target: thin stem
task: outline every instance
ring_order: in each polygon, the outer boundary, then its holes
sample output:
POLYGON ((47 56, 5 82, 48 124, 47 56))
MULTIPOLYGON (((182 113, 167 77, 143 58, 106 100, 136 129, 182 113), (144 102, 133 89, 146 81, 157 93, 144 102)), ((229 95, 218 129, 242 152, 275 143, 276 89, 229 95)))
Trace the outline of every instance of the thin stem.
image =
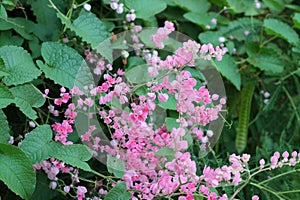
POLYGON ((287 191, 277 192, 277 194, 282 194, 295 193, 300 193, 300 190, 291 190, 287 191))
POLYGON ((284 173, 278 174, 278 175, 271 178, 265 180, 259 183, 258 185, 261 185, 273 180, 281 177, 282 176, 292 173, 297 172, 299 172, 300 170, 299 168, 298 170, 288 171, 284 173))
POLYGON ((279 199, 282 200, 284 199, 279 196, 281 195, 279 195, 274 191, 268 188, 252 182, 249 184, 252 185, 258 188, 266 191, 270 193, 271 193, 279 199))
POLYGON ((91 170, 91 172, 98 176, 103 178, 106 179, 107 179, 115 183, 117 182, 115 181, 111 178, 102 174, 98 173, 97 171, 91 170))
POLYGON ((94 181, 87 179, 86 179, 82 177, 78 177, 79 179, 85 181, 85 182, 94 183, 92 184, 96 185, 95 181, 94 181))
POLYGON ((296 115, 297 120, 300 125, 300 118, 299 114, 297 110, 297 108, 291 96, 285 86, 284 85, 283 89, 287 96, 289 100, 296 115))
POLYGON ((299 72, 300 72, 300 70, 298 69, 292 72, 280 79, 280 83, 281 82, 293 75, 299 72))
POLYGON ((263 42, 260 46, 263 46, 275 39, 278 37, 276 36, 274 36, 269 39, 263 42))
POLYGON ((84 5, 85 4, 90 2, 92 0, 87 0, 83 2, 82 3, 77 5, 79 7, 84 5))
MULTIPOLYGON (((232 120, 230 124, 229 121, 227 121, 223 115, 222 116, 221 112, 219 112, 219 115, 225 123, 229 128, 230 130, 231 128, 233 123, 232 120)), ((227 109, 226 112, 228 112, 227 109)))
POLYGON ((13 25, 23 29, 24 27, 25 29, 25 27, 15 23, 15 22, 9 20, 1 16, 0 15, 0 19, 2 19, 2 20, 7 22, 8 23, 13 24, 13 25))
POLYGON ((246 171, 248 172, 248 177, 244 184, 236 190, 229 200, 233 200, 236 195, 249 183, 251 176, 250 175, 250 171, 246 171))

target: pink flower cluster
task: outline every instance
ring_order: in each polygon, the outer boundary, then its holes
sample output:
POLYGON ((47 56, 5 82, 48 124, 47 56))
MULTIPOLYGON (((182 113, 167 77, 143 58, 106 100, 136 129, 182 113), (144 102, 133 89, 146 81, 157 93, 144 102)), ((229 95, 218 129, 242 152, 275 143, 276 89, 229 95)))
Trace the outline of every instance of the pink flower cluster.
MULTIPOLYGON (((78 113, 87 113, 88 118, 95 119, 97 114, 111 132, 110 145, 101 144, 102 138, 96 134, 99 130, 95 124, 89 124, 86 131, 82 132, 80 139, 95 152, 94 157, 99 153, 106 153, 124 163, 125 167, 124 175, 121 180, 126 182, 127 187, 134 195, 131 200, 144 199, 150 200, 158 196, 177 196, 179 200, 193 200, 195 196, 203 196, 211 200, 229 200, 227 194, 219 195, 209 189, 225 184, 239 185, 242 180, 242 174, 247 170, 250 154, 239 155, 231 154, 229 160, 230 164, 214 169, 209 166, 204 167, 201 175, 197 175, 197 166, 187 149, 194 142, 200 142, 202 151, 206 151, 210 144, 210 139, 215 134, 205 127, 218 118, 223 105, 226 104, 226 99, 210 93, 204 85, 197 87, 197 81, 188 70, 182 70, 186 66, 193 66, 195 59, 202 59, 209 60, 213 58, 220 61, 227 50, 218 46, 214 48, 212 44, 205 44, 201 45, 189 39, 183 46, 175 51, 174 55, 169 55, 163 61, 158 55, 157 51, 144 50, 143 56, 149 67, 148 73, 152 77, 151 81, 145 84, 146 88, 145 94, 137 96, 134 92, 137 86, 125 82, 123 77, 124 73, 120 68, 116 73, 112 75, 112 65, 106 62, 88 49, 85 53, 88 62, 95 65, 94 74, 103 76, 103 82, 98 86, 89 85, 84 87, 84 92, 77 87, 72 88, 68 93, 64 87, 60 91, 60 97, 53 100, 56 106, 68 105, 64 113, 65 120, 61 123, 52 123, 52 129, 56 132, 55 140, 67 145, 73 143, 67 140, 68 135, 73 132, 73 125, 78 113), (171 98, 176 100, 176 111, 178 115, 176 121, 179 127, 168 130, 165 124, 159 126, 155 123, 154 114, 160 103, 167 103, 171 98), (164 70, 168 72, 164 77, 157 76, 164 70), (72 99, 77 99, 72 103, 68 103, 72 99), (188 141, 189 135, 192 141, 188 141)), ((52 159, 33 166, 35 170, 43 169, 51 181, 50 186, 54 190, 57 186, 59 173, 72 173, 72 184, 64 186, 63 191, 69 194, 71 187, 75 191, 77 199, 82 200, 88 193, 87 188, 83 186, 78 186, 79 180, 78 170, 67 166, 63 162, 52 159)), ((270 165, 266 165, 265 160, 259 160, 260 170, 273 169, 287 165, 294 166, 299 163, 300 154, 293 152, 291 159, 288 152, 284 152, 280 161, 280 152, 275 152, 270 159, 270 165)), ((168 39, 170 34, 175 30, 173 22, 166 21, 163 27, 159 28, 155 34, 151 36, 154 45, 160 49, 164 48, 163 41, 168 39)), ((134 33, 132 38, 137 55, 139 57, 139 50, 144 47, 140 42, 138 35, 142 28, 133 24, 136 17, 133 9, 125 16, 134 33)), ((124 5, 117 0, 110 0, 110 7, 120 14, 124 12, 124 5)), ((59 112, 51 105, 49 112, 57 116, 59 112)), ((106 195, 107 191, 101 188, 98 196, 106 195)), ((49 90, 45 90, 44 97, 48 97, 49 90)), ((258 200, 259 198, 256 194, 251 200, 258 200)), ((212 23, 216 24, 217 20, 213 18, 212 23)), ((95 200, 100 198, 94 196, 95 200)))
POLYGON ((223 181, 227 183, 232 184, 236 186, 242 181, 241 177, 241 173, 246 169, 244 169, 248 162, 250 158, 250 154, 243 154, 242 157, 234 154, 232 154, 231 156, 230 154, 229 162, 231 163, 230 167, 225 165, 220 168, 213 169, 208 166, 206 166, 203 170, 203 175, 199 179, 205 181, 208 186, 216 187, 220 185, 223 181))
POLYGON ((74 170, 73 168, 68 166, 64 163, 53 158, 51 158, 50 161, 42 161, 41 163, 37 164, 34 165, 34 169, 37 170, 43 169, 47 175, 49 180, 57 181, 58 180, 57 175, 60 173, 58 172, 67 173, 74 170))
POLYGON ((111 0, 110 5, 110 6, 114 11, 115 9, 118 14, 122 14, 124 10, 124 5, 123 3, 119 3, 119 0, 111 0))
POLYGON ((75 184, 77 184, 80 182, 78 176, 78 170, 68 166, 63 162, 57 160, 53 158, 52 158, 48 161, 43 161, 40 163, 34 165, 34 170, 41 170, 41 169, 46 173, 49 180, 51 180, 49 187, 52 189, 57 189, 57 187, 61 187, 63 186, 63 190, 65 193, 69 193, 71 188, 72 188, 77 191, 76 192, 76 196, 78 200, 80 200, 84 199, 85 195, 86 192, 87 194, 87 188, 83 186, 79 186, 75 187, 75 184), (58 176, 60 172, 63 174, 72 173, 72 183, 71 185, 60 185, 58 176))
MULTIPOLYGON (((66 119, 65 121, 64 119, 62 123, 55 122, 57 123, 52 124, 52 129, 56 132, 55 139, 56 141, 60 141, 61 143, 66 145, 71 144, 73 143, 69 141, 67 143, 67 140, 68 134, 73 132, 72 124, 74 123, 74 119, 76 118, 77 114, 77 112, 75 112, 75 105, 74 103, 70 103, 69 102, 68 107, 64 113, 66 119)), ((68 93, 64 87, 60 88, 61 94, 60 93, 61 98, 56 98, 53 103, 59 106, 61 106, 64 102, 66 105, 71 98, 71 96, 74 91, 74 90, 78 90, 78 88, 73 89, 68 93)), ((49 111, 54 114, 57 114, 54 110, 54 106, 49 106, 49 111)), ((82 94, 84 93, 79 93, 82 94)))
POLYGON ((165 48, 164 47, 163 40, 167 40, 169 38, 168 35, 172 33, 175 30, 173 22, 165 21, 164 27, 158 28, 157 32, 151 36, 151 40, 153 41, 154 45, 161 49, 165 48))
MULTIPOLYGON (((279 152, 275 152, 271 157, 270 160, 270 164, 269 169, 272 169, 279 168, 285 165, 294 166, 300 162, 300 153, 298 153, 295 151, 292 152, 291 157, 290 159, 290 154, 286 151, 282 153, 282 159, 280 160, 281 155, 280 154, 279 152)), ((263 169, 265 166, 265 161, 266 160, 262 159, 259 161, 260 167, 260 169, 263 169)))
POLYGON ((183 47, 176 50, 174 55, 167 56, 165 60, 161 60, 158 55, 157 51, 153 51, 152 55, 149 51, 144 51, 144 56, 149 66, 148 72, 149 76, 156 76, 159 74, 159 70, 181 69, 186 66, 194 66, 194 59, 201 59, 210 60, 215 57, 218 61, 222 60, 223 56, 228 50, 225 48, 221 49, 218 45, 215 49, 212 44, 205 44, 201 45, 194 41, 189 40, 183 43, 183 47))
MULTIPOLYGON (((76 104, 70 104, 64 114, 66 119, 62 124, 58 123, 53 124, 52 128, 56 133, 55 139, 65 144, 71 143, 66 140, 69 133, 73 131, 72 128, 77 112, 88 112, 89 108, 97 107, 98 113, 111 132, 111 145, 100 145, 101 138, 92 132, 97 132, 96 126, 92 124, 86 132, 81 135, 81 140, 96 152, 106 152, 124 162, 126 170, 123 179, 127 185, 128 189, 133 189, 137 191, 137 197, 145 199, 152 199, 157 195, 169 195, 178 190, 187 196, 179 198, 193 199, 193 194, 197 189, 197 184, 201 178, 196 174, 196 163, 191 159, 191 155, 187 151, 189 144, 185 137, 189 135, 196 135, 202 144, 202 150, 206 150, 209 140, 213 135, 212 131, 206 131, 202 128, 218 118, 218 114, 226 100, 216 95, 211 95, 208 90, 203 86, 196 89, 197 81, 190 72, 182 69, 188 62, 191 66, 199 53, 200 45, 189 40, 180 47, 173 56, 168 56, 164 62, 156 55, 156 60, 152 56, 147 62, 157 66, 157 70, 163 70, 167 69, 176 74, 175 79, 171 81, 167 73, 161 82, 157 82, 162 78, 153 74, 153 81, 146 83, 147 91, 145 95, 135 96, 132 92, 130 84, 124 82, 122 77, 124 73, 120 68, 116 74, 103 74, 104 82, 95 87, 91 85, 84 88, 86 92, 81 91, 75 86, 68 94, 65 89, 61 89, 61 98, 55 100, 55 104, 59 106, 75 96, 77 100, 76 104), (152 115, 157 107, 158 102, 167 102, 169 98, 176 98, 176 111, 181 115, 176 119, 180 126, 168 131, 165 125, 157 128, 152 115), (169 156, 160 156, 159 152, 166 148, 174 154, 169 156), (117 99, 123 109, 110 103, 117 99), (214 105, 218 100, 222 103, 214 105), (129 103, 128 107, 124 103, 129 103), (95 101, 96 97, 99 101, 95 101)), ((152 36, 158 40, 165 39, 174 29, 173 23, 166 22, 164 27, 158 30, 158 36, 152 36)), ((88 60, 97 63, 99 70, 93 72, 100 75, 105 68, 104 60, 93 60, 94 56, 87 54, 88 60)), ((95 117, 94 113, 87 113, 90 118, 95 117)))

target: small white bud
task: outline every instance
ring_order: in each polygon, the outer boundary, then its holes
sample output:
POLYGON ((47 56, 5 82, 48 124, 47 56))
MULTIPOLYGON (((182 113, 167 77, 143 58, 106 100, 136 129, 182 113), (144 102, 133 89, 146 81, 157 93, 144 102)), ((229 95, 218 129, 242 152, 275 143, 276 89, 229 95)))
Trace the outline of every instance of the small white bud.
POLYGON ((124 58, 128 58, 129 54, 127 51, 123 50, 122 51, 121 53, 124 58))
POLYGON ((53 181, 52 182, 51 181, 49 185, 50 189, 54 189, 53 190, 57 187, 57 183, 53 181))
POLYGON ((116 11, 118 14, 122 14, 124 10, 123 6, 125 5, 123 4, 119 4, 116 10, 116 11))
POLYGON ((265 98, 269 98, 270 97, 270 93, 269 92, 265 92, 264 95, 265 98))
POLYGON ((110 7, 114 10, 116 10, 118 8, 118 4, 116 2, 112 2, 110 5, 110 7))
POLYGON ((115 147, 118 146, 118 141, 116 140, 112 140, 111 139, 110 144, 115 147))
POLYGON ((89 4, 84 4, 84 8, 86 11, 90 11, 91 9, 91 5, 89 4))
POLYGON ((222 43, 226 41, 226 38, 224 37, 219 37, 218 39, 220 43, 222 43))
POLYGON ((203 137, 201 141, 203 142, 201 143, 207 143, 208 141, 208 137, 206 136, 204 137, 203 137))
POLYGON ((33 121, 29 121, 29 125, 31 128, 35 128, 36 126, 34 122, 33 121))
POLYGON ((213 135, 213 131, 212 130, 208 130, 206 134, 207 134, 208 137, 212 137, 213 135))

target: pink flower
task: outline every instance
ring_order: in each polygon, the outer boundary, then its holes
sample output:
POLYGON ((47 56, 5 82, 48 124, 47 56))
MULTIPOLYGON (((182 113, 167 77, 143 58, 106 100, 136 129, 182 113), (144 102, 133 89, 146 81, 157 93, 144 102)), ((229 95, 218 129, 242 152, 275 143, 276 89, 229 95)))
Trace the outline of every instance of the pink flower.
POLYGON ((55 105, 57 105, 61 106, 63 101, 61 100, 63 99, 55 99, 54 102, 55 105))
POLYGON ((77 198, 78 200, 82 200, 85 196, 85 194, 87 191, 87 189, 83 186, 78 186, 77 189, 77 198))
POLYGON ((208 199, 209 200, 216 200, 218 197, 219 196, 215 193, 213 192, 209 194, 208 199))
POLYGON ((81 135, 81 140, 84 141, 90 141, 91 133, 92 132, 86 132, 85 134, 81 135))
POLYGON ((236 173, 234 176, 233 180, 232 181, 232 182, 236 187, 239 183, 240 182, 242 181, 240 173, 236 173))
POLYGON ((252 200, 259 200, 259 199, 258 195, 254 195, 252 198, 252 200))
POLYGON ((262 158, 259 162, 260 166, 260 169, 264 168, 265 162, 264 158, 263 160, 262 158))
POLYGON ((199 192, 204 193, 202 194, 208 195, 209 193, 209 188, 203 185, 200 185, 199 190, 199 192))
POLYGON ((158 96, 158 99, 162 102, 167 102, 167 101, 169 97, 168 98, 168 94, 162 93, 161 92, 158 96))
POLYGON ((211 21, 211 23, 216 25, 217 23, 217 19, 215 18, 214 17, 211 21))
POLYGON ((51 181, 49 185, 50 189, 54 189, 53 190, 57 187, 57 182, 53 181, 52 182, 51 181))
POLYGON ((172 31, 174 31, 175 30, 174 25, 172 22, 166 21, 165 22, 165 26, 164 27, 171 30, 172 31))
POLYGON ((68 193, 70 190, 70 186, 64 186, 63 190, 64 188, 64 192, 68 193))
POLYGON ((228 200, 228 198, 226 194, 223 194, 225 195, 221 195, 223 196, 218 199, 220 200, 228 200))
POLYGON ((222 104, 222 105, 226 104, 226 99, 225 98, 221 98, 220 100, 220 104, 222 104))

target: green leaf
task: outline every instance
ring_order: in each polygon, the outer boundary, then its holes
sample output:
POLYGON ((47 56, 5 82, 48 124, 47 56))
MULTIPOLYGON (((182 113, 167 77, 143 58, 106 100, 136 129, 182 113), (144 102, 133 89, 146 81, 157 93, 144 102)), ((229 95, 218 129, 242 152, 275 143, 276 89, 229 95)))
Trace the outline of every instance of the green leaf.
POLYGON ((0 144, 0 178, 9 188, 11 190, 18 195, 24 199, 28 200, 34 191, 36 182, 36 176, 30 161, 22 151, 18 148, 12 145, 4 144, 0 144))
POLYGON ((190 72, 193 78, 198 79, 198 81, 204 81, 206 80, 204 75, 203 74, 199 69, 192 67, 185 67, 184 70, 186 70, 190 72))
POLYGON ((285 5, 285 3, 281 0, 263 0, 263 1, 271 11, 276 12, 280 12, 284 9, 285 5))
POLYGON ((167 102, 163 102, 159 101, 158 104, 159 106, 165 109, 173 110, 177 110, 176 108, 177 102, 174 96, 170 94, 168 94, 169 97, 167 102))
POLYGON ((16 7, 16 5, 18 1, 16 0, 2 0, 2 4, 6 7, 7 10, 11 11, 15 9, 16 7))
POLYGON ((111 28, 111 26, 112 25, 103 23, 98 17, 91 12, 88 12, 83 9, 80 14, 78 18, 75 19, 73 23, 64 15, 59 11, 57 9, 57 15, 59 19, 60 17, 61 22, 66 25, 66 27, 73 31, 85 41, 90 44, 91 44, 92 48, 97 50, 97 52, 104 56, 106 58, 111 62, 112 62, 112 53, 110 47, 110 41, 106 39, 108 39, 111 37, 109 32, 106 30, 111 28), (105 27, 108 25, 110 27, 105 27))
POLYGON ((168 117, 166 119, 165 117, 165 122, 167 130, 171 132, 173 128, 179 128, 180 126, 181 125, 177 122, 175 121, 178 119, 174 118, 168 117))
POLYGON ((97 53, 99 53, 105 58, 110 62, 108 63, 113 63, 114 59, 113 61, 113 48, 111 44, 109 39, 107 39, 100 43, 96 48, 97 53))
POLYGON ((208 13, 202 13, 190 12, 185 14, 184 13, 184 18, 185 18, 194 23, 200 26, 204 29, 206 29, 207 24, 208 25, 213 29, 216 27, 216 24, 214 24, 210 21, 214 18, 216 18, 217 14, 212 12, 208 13))
POLYGON ((124 175, 125 169, 125 165, 123 161, 119 159, 118 159, 115 157, 113 157, 109 155, 107 155, 107 164, 108 172, 113 173, 115 177, 120 178, 122 178, 124 175))
POLYGON ((252 16, 260 14, 259 9, 256 9, 255 4, 256 3, 252 0, 242 0, 244 1, 236 0, 227 0, 228 8, 230 12, 237 13, 244 13, 244 15, 248 16, 252 16))
POLYGON ((228 26, 219 27, 221 28, 217 31, 206 31, 202 33, 199 34, 198 38, 200 39, 201 43, 211 43, 214 45, 220 45, 219 38, 219 37, 223 37, 227 38, 230 36, 239 41, 251 40, 254 41, 258 40, 256 36, 260 33, 259 32, 261 26, 261 22, 258 20, 254 18, 248 18, 244 17, 246 18, 240 18, 236 20, 230 22, 229 21, 228 26), (244 33, 245 31, 249 31, 250 33, 247 37, 244 33))
POLYGON ((209 10, 210 6, 210 3, 206 0, 197 0, 199 1, 191 0, 173 0, 174 3, 181 8, 185 10, 200 13, 205 13, 209 10), (200 5, 202 6, 199 6, 200 5))
POLYGON ((74 19, 73 25, 75 28, 73 31, 82 38, 86 42, 91 44, 92 48, 96 48, 99 45, 106 39, 110 38, 110 35, 108 31, 106 31, 106 27, 104 23, 91 12, 82 12, 82 13, 75 21, 74 19))
MULTIPOLYGON (((156 106, 154 111, 152 111, 152 117, 151 121, 153 124, 155 128, 155 129, 161 127, 165 124, 165 119, 167 116, 167 111, 161 107, 160 106, 156 106)), ((147 94, 148 93, 144 94, 147 95, 147 94)))
POLYGON ((203 197, 201 196, 195 196, 194 194, 193 198, 194 196, 194 200, 203 200, 203 197))
POLYGON ((164 148, 160 148, 156 153, 155 151, 155 155, 162 156, 160 157, 165 157, 170 161, 174 159, 175 157, 175 151, 172 149, 168 147, 162 147, 164 148))
POLYGON ((0 48, 1 46, 10 45, 21 46, 23 44, 24 40, 22 37, 16 35, 12 35, 12 31, 1 31, 0 34, 0 48))
MULTIPOLYGON (((39 23, 34 26, 33 32, 40 40, 44 41, 51 40, 55 41, 59 39, 60 34, 59 29, 60 31, 61 24, 58 18, 57 18, 55 10, 53 8, 49 7, 49 1, 47 0, 29 0, 30 6, 31 4, 31 9, 36 18, 36 21, 39 23)), ((56 6, 58 6, 56 3, 60 1, 55 1, 56 6)))
POLYGON ((247 52, 249 56, 247 59, 248 62, 254 66, 259 68, 260 69, 265 71, 269 71, 273 73, 279 73, 283 71, 284 67, 284 63, 279 54, 272 48, 269 48, 263 47, 259 49, 258 52, 254 53, 247 52))
POLYGON ((214 192, 215 193, 219 196, 220 196, 218 190, 215 188, 211 186, 212 187, 209 187, 210 192, 214 192))
POLYGON ((34 37, 34 39, 28 42, 29 46, 30 49, 32 53, 31 55, 33 59, 37 58, 41 56, 41 47, 40 40, 36 37, 34 37))
POLYGON ((269 34, 277 36, 287 41, 291 44, 295 44, 294 45, 299 43, 299 37, 295 30, 294 30, 287 24, 279 20, 275 19, 265 19, 264 22, 264 26, 266 30, 269 34))
POLYGON ((192 137, 191 133, 187 132, 186 133, 183 137, 183 140, 186 140, 188 142, 188 146, 192 145, 193 143, 193 135, 192 137))
POLYGON ((14 97, 7 87, 6 87, 2 84, 0 82, 0 109, 4 108, 10 104, 14 102, 14 97))
POLYGON ((41 170, 36 172, 37 174, 37 181, 35 190, 33 194, 30 199, 31 200, 48 200, 59 199, 57 198, 53 198, 55 197, 59 194, 57 190, 53 190, 49 188, 49 179, 48 179, 46 174, 41 170))
POLYGON ((0 58, 3 60, 4 66, 0 65, 0 71, 3 71, 7 73, 3 79, 3 82, 8 86, 21 84, 32 81, 34 79, 38 77, 41 73, 36 67, 31 58, 30 54, 25 50, 21 47, 11 46, 4 46, 0 48, 0 58))
POLYGON ((227 27, 221 28, 220 33, 225 37, 233 36, 235 40, 241 41, 245 40, 251 35, 255 35, 259 33, 261 25, 261 22, 258 20, 254 18, 250 18, 246 17, 244 18, 240 18, 236 20, 230 22, 227 27), (250 32, 250 35, 246 36, 244 33, 246 30, 250 32))
POLYGON ((59 84, 70 89, 75 85, 82 89, 83 86, 93 84, 93 78, 91 73, 84 59, 80 55, 77 51, 63 44, 52 42, 44 42, 42 45, 41 52, 45 61, 44 65, 41 61, 37 61, 38 65, 45 74, 47 78, 51 78, 54 82, 59 84))
POLYGON ((50 153, 52 149, 51 150, 50 142, 52 142, 52 131, 50 126, 48 125, 41 125, 43 126, 39 126, 26 135, 25 139, 22 142, 20 147, 21 149, 26 155, 31 160, 32 164, 40 163, 40 162, 49 158, 50 158, 50 153))
POLYGON ((8 15, 7 17, 7 13, 5 8, 1 3, 0 8, 0 18, 7 19, 8 15))
MULTIPOLYGON (((226 0, 228 4, 229 8, 229 10, 235 11, 233 12, 235 13, 240 13, 245 12, 246 8, 245 2, 244 1, 236 0, 226 0)), ((254 7, 254 4, 253 5, 254 7)))
POLYGON ((132 194, 128 192, 127 193, 126 184, 125 182, 120 182, 118 183, 117 183, 115 187, 111 189, 108 193, 104 198, 104 200, 129 200, 132 196, 132 194))
POLYGON ((45 99, 39 91, 31 85, 29 84, 24 84, 26 85, 22 85, 14 87, 10 89, 11 93, 13 94, 15 98, 14 102, 26 116, 31 119, 35 119, 37 118, 37 114, 36 113, 32 108, 33 107, 38 108, 42 106, 45 102, 45 99))
POLYGON ((198 37, 202 44, 209 43, 210 43, 216 46, 216 45, 220 45, 219 39, 220 37, 224 37, 224 33, 223 33, 220 31, 207 31, 200 33, 198 36, 198 37))
MULTIPOLYGON (((157 31, 157 29, 153 28, 148 28, 150 29, 146 29, 142 30, 139 34, 139 37, 144 44, 149 48, 156 48, 154 44, 151 39, 151 35, 155 34, 157 31)), ((161 41, 165 44, 166 44, 166 40, 161 41)))
POLYGON ((13 29, 24 38, 28 40, 31 40, 33 37, 32 33, 31 35, 32 30, 35 25, 33 22, 24 18, 8 18, 6 19, 0 18, 0 30, 8 30, 13 29))
POLYGON ((86 161, 90 160, 93 154, 93 153, 87 146, 80 144, 67 145, 63 145, 60 143, 53 143, 55 142, 51 143, 52 147, 52 151, 50 154, 50 156, 62 161, 70 165, 81 169, 87 171, 91 171, 91 169, 87 163, 84 161, 86 161))
POLYGON ((139 65, 145 65, 146 63, 144 59, 140 57, 134 56, 128 58, 128 64, 127 62, 128 66, 127 70, 128 69, 129 69, 139 65))
POLYGON ((136 95, 141 96, 142 95, 146 95, 147 97, 148 90, 146 86, 143 86, 139 87, 134 91, 136 95))
POLYGON ((224 55, 222 60, 214 62, 217 69, 222 75, 223 76, 227 78, 236 88, 238 90, 240 90, 241 82, 241 75, 239 74, 237 65, 232 57, 228 55, 224 55))
POLYGON ((0 110, 0 143, 5 143, 7 144, 10 138, 9 130, 10 132, 10 130, 8 122, 6 116, 2 110, 0 110))
POLYGON ((151 0, 151 6, 149 6, 149 1, 147 0, 137 0, 139 1, 133 0, 124 0, 126 6, 131 9, 134 9, 136 14, 137 18, 146 19, 150 18, 152 16, 161 12, 166 9, 167 5, 164 1, 158 0, 151 0))
POLYGON ((291 4, 285 4, 285 7, 295 11, 298 12, 300 12, 300 6, 299 5, 291 4))
POLYGON ((148 74, 148 70, 149 66, 146 64, 142 64, 135 67, 131 68, 125 72, 125 75, 129 82, 131 83, 138 84, 145 83, 151 80, 152 80, 153 77, 150 77, 148 74))
POLYGON ((122 109, 122 104, 120 103, 119 98, 114 97, 113 96, 111 101, 106 103, 106 105, 110 106, 112 108, 116 108, 122 110, 123 108, 122 109))
POLYGON ((92 48, 94 49, 103 56, 111 63, 113 62, 111 45, 109 40, 111 37, 109 32, 113 27, 115 25, 111 24, 113 23, 103 22, 91 12, 88 12, 83 9, 81 11, 79 17, 75 19, 73 23, 63 14, 57 9, 57 16, 66 27, 73 31, 86 42, 91 44, 92 48))
POLYGON ((300 13, 295 13, 294 18, 293 16, 293 20, 295 27, 297 27, 299 30, 300 28, 300 13))

